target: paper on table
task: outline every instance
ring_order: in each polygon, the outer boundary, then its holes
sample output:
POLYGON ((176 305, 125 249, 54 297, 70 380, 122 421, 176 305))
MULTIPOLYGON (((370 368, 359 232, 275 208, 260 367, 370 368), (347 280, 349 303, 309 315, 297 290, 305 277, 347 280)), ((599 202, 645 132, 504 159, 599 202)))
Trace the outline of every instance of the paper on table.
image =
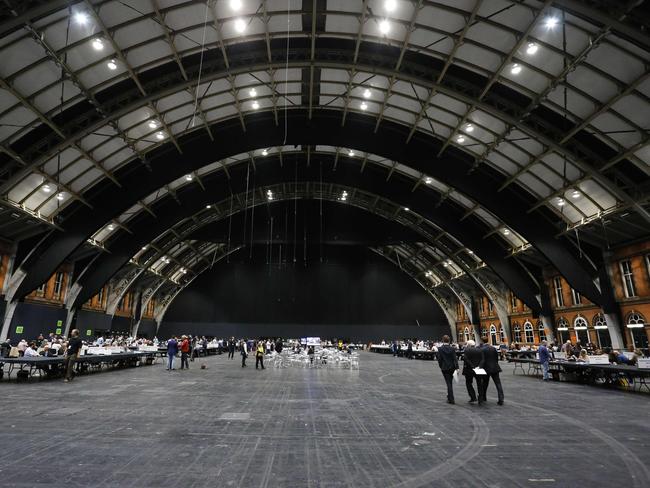
POLYGON ((453 374, 453 378, 456 384, 457 383, 459 382, 458 374, 458 370, 455 370, 453 374))
POLYGON ((476 375, 487 375, 486 371, 483 369, 479 367, 477 367, 473 369, 473 370, 476 375))

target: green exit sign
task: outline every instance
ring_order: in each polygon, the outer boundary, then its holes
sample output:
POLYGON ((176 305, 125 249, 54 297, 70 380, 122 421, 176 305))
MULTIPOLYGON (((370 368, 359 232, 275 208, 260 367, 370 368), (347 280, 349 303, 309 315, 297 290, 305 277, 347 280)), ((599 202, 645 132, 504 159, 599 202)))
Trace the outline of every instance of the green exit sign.
POLYGON ((86 334, 87 336, 91 336, 92 334, 92 330, 88 329, 87 331, 86 329, 86 334))
POLYGON ((23 326, 17 326, 15 332, 17 334, 22 334, 24 329, 23 326))
POLYGON ((57 335, 63 334, 62 333, 62 329, 60 328, 56 328, 55 333, 57 335))
POLYGON ((63 321, 62 320, 58 320, 56 325, 57 325, 58 328, 61 328, 63 324, 63 321))

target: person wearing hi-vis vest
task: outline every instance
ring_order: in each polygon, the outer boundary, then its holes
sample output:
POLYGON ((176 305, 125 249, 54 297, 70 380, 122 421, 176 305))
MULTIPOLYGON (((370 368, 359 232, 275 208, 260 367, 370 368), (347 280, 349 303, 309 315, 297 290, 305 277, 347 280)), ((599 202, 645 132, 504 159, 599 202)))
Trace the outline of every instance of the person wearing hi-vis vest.
POLYGON ((265 351, 264 350, 264 342, 260 340, 257 344, 255 357, 256 359, 256 364, 255 368, 258 369, 258 365, 261 365, 261 369, 265 369, 263 360, 265 351))

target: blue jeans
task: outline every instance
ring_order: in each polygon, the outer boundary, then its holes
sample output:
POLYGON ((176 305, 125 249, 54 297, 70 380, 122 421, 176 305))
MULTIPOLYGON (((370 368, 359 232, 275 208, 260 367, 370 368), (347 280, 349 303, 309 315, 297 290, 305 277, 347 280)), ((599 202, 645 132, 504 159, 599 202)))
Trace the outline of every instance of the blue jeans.
POLYGON ((551 377, 549 373, 549 362, 547 361, 543 362, 541 362, 541 364, 543 372, 543 379, 546 380, 551 379, 551 377))
POLYGON ((168 353, 168 365, 167 369, 173 369, 173 362, 175 355, 171 353, 168 353))

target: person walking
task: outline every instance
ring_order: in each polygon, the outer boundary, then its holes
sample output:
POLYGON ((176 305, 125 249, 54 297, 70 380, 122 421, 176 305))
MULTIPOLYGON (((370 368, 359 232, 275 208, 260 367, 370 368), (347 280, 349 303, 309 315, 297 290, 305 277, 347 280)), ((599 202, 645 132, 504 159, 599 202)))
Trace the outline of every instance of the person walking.
POLYGON ((234 359, 235 348, 236 346, 234 337, 231 337, 229 341, 228 342, 228 349, 229 353, 228 355, 228 359, 234 359))
POLYGON ((181 355, 181 370, 185 369, 183 368, 189 369, 189 364, 188 359, 190 352, 190 342, 187 336, 183 335, 181 339, 180 349, 181 355))
POLYGON ((258 365, 261 365, 261 369, 265 369, 263 359, 264 361, 264 355, 265 351, 264 344, 261 340, 257 345, 256 352, 256 363, 255 368, 258 369, 258 365))
POLYGON ((538 349, 539 360, 542 368, 543 374, 543 380, 547 381, 551 379, 549 372, 550 353, 547 346, 547 342, 548 341, 544 340, 538 349))
POLYGON ((453 373, 458 370, 458 363, 456 351, 450 344, 450 339, 448 335, 444 335, 442 339, 443 345, 438 348, 438 363, 446 383, 447 389, 447 402, 451 404, 455 404, 453 390, 453 373))
POLYGON ((175 336, 171 336, 173 337, 167 341, 167 347, 168 365, 166 369, 169 371, 174 369, 173 365, 174 359, 178 351, 178 343, 175 336))
MULTIPOLYGON (((463 355, 463 368, 462 373, 465 377, 466 387, 470 398, 469 403, 475 403, 477 400, 477 394, 473 384, 475 378, 479 394, 481 392, 484 375, 475 375, 474 368, 478 367, 481 362, 483 356, 481 350, 475 347, 475 341, 471 340, 467 340, 463 355)), ((479 404, 484 403, 480 399, 479 404)))
POLYGON ((408 359, 413 359, 413 343, 410 339, 408 342, 407 349, 407 355, 408 359))
POLYGON ((498 363, 499 357, 497 350, 488 343, 488 338, 483 336, 481 349, 483 357, 479 367, 485 370, 487 374, 483 381, 482 388, 482 392, 479 393, 479 401, 486 402, 486 394, 490 379, 492 379, 496 387, 498 395, 498 405, 503 405, 504 401, 504 394, 500 380, 499 373, 502 371, 498 363))
POLYGON ((81 349, 82 345, 82 341, 79 335, 79 330, 74 328, 71 332, 71 336, 68 341, 68 344, 66 349, 65 364, 65 377, 64 382, 68 382, 73 379, 73 375, 74 365, 81 349))
POLYGON ((242 340, 240 344, 240 352, 242 360, 242 367, 246 367, 246 359, 248 355, 247 350, 247 346, 246 341, 242 340))

